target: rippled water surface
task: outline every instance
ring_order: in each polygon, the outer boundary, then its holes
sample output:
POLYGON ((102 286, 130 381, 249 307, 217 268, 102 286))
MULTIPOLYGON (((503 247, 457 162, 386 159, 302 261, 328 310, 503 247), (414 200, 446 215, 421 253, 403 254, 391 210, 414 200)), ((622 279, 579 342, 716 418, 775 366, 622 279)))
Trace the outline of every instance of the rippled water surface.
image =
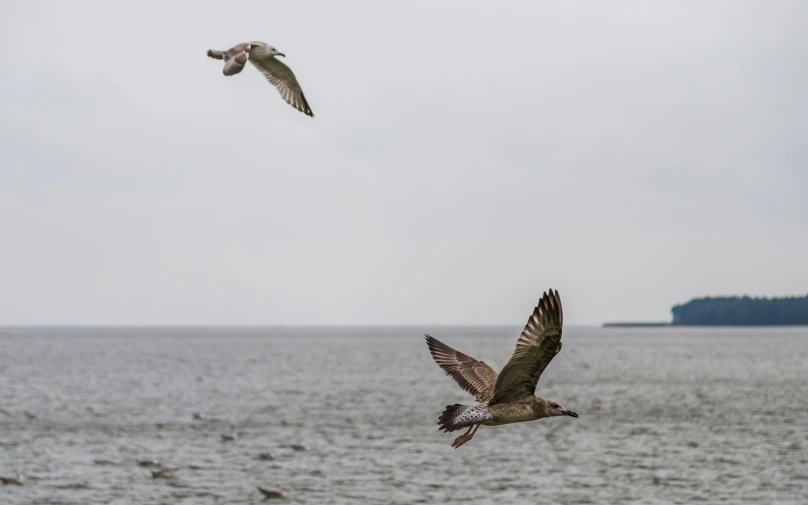
POLYGON ((519 328, 459 329, 455 328, 333 329, 0 330, 0 476, 20 471, 27 477, 24 486, 0 486, 0 504, 236 504, 262 501, 256 485, 287 490, 286 503, 508 503, 615 504, 638 503, 808 503, 808 329, 605 329, 565 328, 564 347, 540 380, 538 394, 558 401, 580 415, 498 427, 483 427, 471 442, 456 451, 449 446, 455 435, 438 433, 435 420, 445 404, 470 400, 429 358, 422 330, 499 369, 514 348, 519 328), (150 457, 180 469, 173 479, 154 479, 136 460, 150 457), (223 433, 237 433, 236 441, 222 441, 223 433), (262 461, 257 455, 268 451, 275 459, 262 461))

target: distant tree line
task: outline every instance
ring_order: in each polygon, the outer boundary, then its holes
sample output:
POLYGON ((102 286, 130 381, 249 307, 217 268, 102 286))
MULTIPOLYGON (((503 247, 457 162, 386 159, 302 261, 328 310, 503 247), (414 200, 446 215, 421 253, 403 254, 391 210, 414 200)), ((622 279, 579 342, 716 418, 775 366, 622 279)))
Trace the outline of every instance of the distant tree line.
POLYGON ((674 325, 712 325, 731 326, 754 325, 808 325, 808 295, 801 297, 767 298, 735 297, 709 297, 694 299, 682 305, 676 305, 672 309, 674 325))

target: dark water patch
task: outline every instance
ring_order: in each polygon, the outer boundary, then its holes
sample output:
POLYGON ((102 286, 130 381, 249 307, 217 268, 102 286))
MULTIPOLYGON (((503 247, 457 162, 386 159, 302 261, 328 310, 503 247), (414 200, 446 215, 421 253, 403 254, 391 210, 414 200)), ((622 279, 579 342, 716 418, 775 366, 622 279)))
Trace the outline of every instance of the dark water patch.
POLYGON ((720 464, 739 465, 743 464, 741 461, 733 459, 723 457, 719 457, 714 459, 714 462, 720 464))
POLYGON ((48 486, 54 489, 65 490, 85 490, 92 489, 91 483, 87 482, 78 482, 76 483, 55 484, 48 486))
POLYGON ((100 466, 121 466, 120 462, 113 461, 109 460, 99 459, 93 459, 93 464, 100 466))

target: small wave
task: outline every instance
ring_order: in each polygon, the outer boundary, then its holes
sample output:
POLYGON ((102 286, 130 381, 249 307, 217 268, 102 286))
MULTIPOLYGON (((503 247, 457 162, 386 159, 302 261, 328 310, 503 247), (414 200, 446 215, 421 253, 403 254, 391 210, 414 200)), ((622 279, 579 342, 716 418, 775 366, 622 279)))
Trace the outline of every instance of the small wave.
POLYGON ((92 488, 88 482, 83 482, 81 483, 75 483, 59 484, 51 486, 56 489, 67 490, 91 489, 92 488))
POLYGON ((93 464, 101 466, 120 466, 120 463, 108 460, 100 459, 95 459, 94 461, 93 459, 93 464))

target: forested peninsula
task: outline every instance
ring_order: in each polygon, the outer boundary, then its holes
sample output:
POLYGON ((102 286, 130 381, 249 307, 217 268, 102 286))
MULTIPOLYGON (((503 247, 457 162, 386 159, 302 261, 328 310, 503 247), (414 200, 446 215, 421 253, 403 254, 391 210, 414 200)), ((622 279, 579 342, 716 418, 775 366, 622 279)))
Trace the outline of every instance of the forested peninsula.
POLYGON ((748 326, 795 325, 808 325, 808 295, 800 297, 766 298, 736 297, 707 297, 694 299, 684 304, 675 306, 671 309, 673 316, 672 325, 715 326, 748 326))
POLYGON ((684 304, 676 305, 671 309, 673 317, 672 322, 612 322, 604 323, 603 327, 642 327, 665 326, 749 326, 808 325, 808 295, 776 298, 753 298, 748 296, 720 297, 706 297, 693 299, 684 304))

